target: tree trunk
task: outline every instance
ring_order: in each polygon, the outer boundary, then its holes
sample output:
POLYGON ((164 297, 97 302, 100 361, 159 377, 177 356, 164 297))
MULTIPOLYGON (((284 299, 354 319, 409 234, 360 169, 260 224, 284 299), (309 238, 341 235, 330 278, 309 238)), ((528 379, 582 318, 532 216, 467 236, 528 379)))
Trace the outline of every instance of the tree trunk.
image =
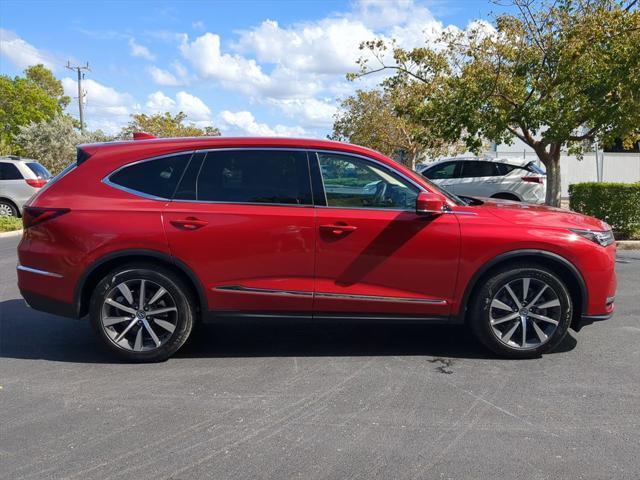
POLYGON ((560 163, 561 145, 557 144, 551 144, 549 153, 543 148, 535 148, 537 155, 546 168, 546 192, 545 203, 550 206, 559 207, 561 206, 561 176, 560 163))
POLYGON ((415 171, 416 163, 418 152, 414 150, 410 150, 408 153, 407 163, 407 167, 415 171))

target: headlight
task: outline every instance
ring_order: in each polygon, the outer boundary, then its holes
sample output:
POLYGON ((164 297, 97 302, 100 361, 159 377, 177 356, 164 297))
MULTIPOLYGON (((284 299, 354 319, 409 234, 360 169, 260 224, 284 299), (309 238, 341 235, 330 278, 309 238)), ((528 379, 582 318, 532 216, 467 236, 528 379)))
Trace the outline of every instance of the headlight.
POLYGON ((613 234, 611 230, 602 231, 598 231, 577 229, 569 229, 573 232, 579 235, 600 245, 605 247, 612 244, 615 240, 613 234))

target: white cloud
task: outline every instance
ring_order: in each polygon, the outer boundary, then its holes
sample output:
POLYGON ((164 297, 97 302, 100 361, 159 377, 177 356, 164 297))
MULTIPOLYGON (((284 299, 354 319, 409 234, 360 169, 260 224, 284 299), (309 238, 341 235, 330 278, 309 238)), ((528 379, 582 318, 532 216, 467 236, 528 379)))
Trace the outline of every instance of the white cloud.
POLYGON ((243 111, 233 112, 226 110, 220 113, 219 118, 219 124, 221 129, 225 134, 256 136, 306 136, 307 134, 304 128, 297 126, 291 127, 278 124, 272 128, 263 123, 258 123, 252 113, 248 111, 243 111))
POLYGON ((310 96, 316 93, 322 88, 320 82, 316 79, 306 77, 298 72, 283 66, 276 66, 270 74, 266 74, 258 63, 253 59, 249 59, 237 54, 222 53, 220 47, 220 38, 217 34, 207 33, 190 42, 186 37, 179 48, 183 57, 189 61, 201 78, 214 80, 226 89, 239 91, 252 97, 262 97, 287 98, 299 96, 310 96))
POLYGON ((42 64, 51 69, 55 69, 55 61, 50 55, 38 49, 18 36, 14 32, 4 29, 0 29, 0 55, 6 58, 16 67, 21 69, 38 64, 42 64))
POLYGON ((130 51, 131 55, 135 57, 139 57, 151 61, 155 60, 155 57, 146 46, 141 45, 136 42, 134 38, 130 38, 128 44, 129 42, 130 51))
POLYGON ((199 31, 203 31, 205 30, 205 26, 203 21, 196 21, 192 23, 192 28, 195 30, 199 31))
POLYGON ((170 112, 174 114, 181 111, 185 113, 188 121, 197 122, 207 122, 211 120, 211 111, 207 105, 198 97, 183 91, 177 93, 175 99, 166 95, 160 90, 149 95, 147 102, 145 104, 146 109, 152 113, 157 113, 170 112))
POLYGON ((256 55, 258 61, 282 65, 293 70, 321 74, 344 74, 357 68, 356 61, 362 54, 358 46, 364 41, 374 39, 376 34, 361 22, 343 18, 327 18, 320 21, 294 25, 288 28, 282 28, 276 21, 268 20, 251 30, 242 33, 239 40, 234 46, 237 51, 256 55))
POLYGON ((153 80, 156 84, 164 86, 180 86, 185 84, 185 80, 182 78, 178 78, 178 76, 166 70, 159 68, 155 66, 149 66, 147 69, 153 80))
POLYGON ((329 128, 333 123, 333 116, 335 115, 337 108, 334 102, 331 102, 314 98, 295 98, 293 99, 272 99, 267 102, 276 107, 285 114, 288 118, 294 118, 306 127, 325 128, 329 128))

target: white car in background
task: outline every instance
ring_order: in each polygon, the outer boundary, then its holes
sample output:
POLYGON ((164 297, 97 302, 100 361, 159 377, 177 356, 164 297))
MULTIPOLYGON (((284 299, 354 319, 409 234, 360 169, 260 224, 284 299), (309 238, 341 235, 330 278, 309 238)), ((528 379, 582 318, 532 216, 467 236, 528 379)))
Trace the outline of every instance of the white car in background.
POLYGON ((544 203, 546 190, 546 173, 532 161, 521 162, 510 159, 497 159, 473 157, 449 158, 434 163, 417 165, 416 171, 448 191, 457 195, 497 198, 530 203, 544 203))
POLYGON ((49 171, 35 160, 16 156, 4 156, 0 158, 0 216, 21 216, 24 204, 48 182, 51 177, 49 171))

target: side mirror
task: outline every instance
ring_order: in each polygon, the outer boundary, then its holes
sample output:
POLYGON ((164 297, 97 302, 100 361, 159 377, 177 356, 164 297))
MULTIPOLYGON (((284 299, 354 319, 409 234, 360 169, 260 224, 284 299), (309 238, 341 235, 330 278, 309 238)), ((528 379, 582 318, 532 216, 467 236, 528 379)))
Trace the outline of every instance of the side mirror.
POLYGON ((443 198, 435 194, 426 192, 420 192, 416 199, 416 214, 421 215, 438 215, 442 214, 444 209, 445 203, 443 198))

